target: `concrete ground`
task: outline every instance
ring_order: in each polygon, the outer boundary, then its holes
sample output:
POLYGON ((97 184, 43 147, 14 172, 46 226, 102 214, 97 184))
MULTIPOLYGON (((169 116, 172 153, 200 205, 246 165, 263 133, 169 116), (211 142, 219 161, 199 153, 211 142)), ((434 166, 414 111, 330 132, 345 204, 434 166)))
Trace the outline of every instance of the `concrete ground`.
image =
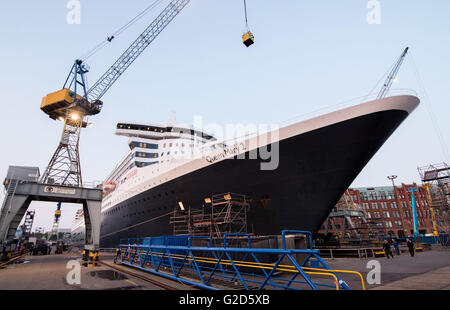
MULTIPOLYGON (((26 256, 22 264, 12 264, 0 270, 0 290, 161 290, 162 288, 143 280, 110 268, 105 265, 93 268, 80 267, 80 284, 68 284, 67 275, 72 270, 66 266, 71 261, 80 259, 80 253, 69 253, 61 255, 35 256, 26 256)), ((437 248, 430 251, 416 253, 415 258, 406 253, 389 260, 384 257, 375 259, 380 263, 381 284, 368 284, 366 278, 370 270, 367 265, 372 259, 341 258, 324 260, 334 269, 359 271, 362 275, 367 289, 382 290, 450 290, 450 249, 437 248)), ((180 290, 188 290, 193 288, 182 284, 178 283, 134 269, 129 270, 133 272, 166 284, 180 290)), ((362 288, 360 278, 354 275, 341 275, 351 288, 358 290, 362 288)), ((104 254, 99 258, 111 264, 112 259, 111 254, 104 254)), ((117 267, 127 269, 126 265, 117 267)))
MULTIPOLYGON (((353 270, 361 273, 365 281, 366 289, 373 289, 380 290, 387 289, 391 290, 395 289, 408 290, 450 290, 450 249, 435 247, 432 251, 416 252, 414 257, 411 257, 409 253, 403 253, 399 256, 394 256, 394 259, 388 259, 385 257, 381 257, 374 259, 380 263, 381 274, 380 284, 367 284, 367 274, 373 269, 366 266, 372 259, 343 258, 331 259, 324 259, 331 268, 336 269, 353 270)), ((361 289, 361 281, 354 276, 347 275, 342 277, 349 284, 352 289, 361 289)))
MULTIPOLYGON (((162 288, 148 282, 105 266, 94 267, 94 268, 81 267, 80 272, 80 283, 69 284, 67 278, 68 274, 72 269, 67 266, 70 261, 79 260, 82 254, 76 253, 68 253, 62 255, 28 256, 24 257, 23 263, 17 264, 10 264, 6 268, 0 269, 0 290, 162 290, 162 288)), ((166 283, 177 288, 177 284, 166 283)), ((153 277, 162 283, 159 277, 153 277)), ((152 277, 146 274, 147 279, 152 277)))

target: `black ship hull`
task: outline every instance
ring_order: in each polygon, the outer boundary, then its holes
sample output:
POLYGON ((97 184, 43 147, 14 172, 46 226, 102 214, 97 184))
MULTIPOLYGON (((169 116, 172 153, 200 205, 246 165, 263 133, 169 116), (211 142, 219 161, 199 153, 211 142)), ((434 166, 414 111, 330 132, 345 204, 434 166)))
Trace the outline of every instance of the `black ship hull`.
POLYGON ((121 238, 151 237, 172 234, 172 228, 169 222, 170 214, 181 200, 186 208, 201 208, 205 198, 218 193, 231 192, 248 195, 254 198, 248 213, 248 230, 256 234, 277 234, 284 229, 295 229, 317 231, 335 204, 372 157, 408 115, 407 110, 393 109, 366 114, 284 139, 279 141, 279 167, 274 170, 260 170, 261 159, 226 159, 189 173, 150 189, 118 204, 103 214, 100 244, 101 248, 117 246, 121 238))

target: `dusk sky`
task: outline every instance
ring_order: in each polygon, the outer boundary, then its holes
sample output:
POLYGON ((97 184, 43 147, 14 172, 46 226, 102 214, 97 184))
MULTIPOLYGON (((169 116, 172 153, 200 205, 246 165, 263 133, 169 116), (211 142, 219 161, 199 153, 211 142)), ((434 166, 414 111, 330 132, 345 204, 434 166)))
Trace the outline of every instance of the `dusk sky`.
MULTIPOLYGON (((397 183, 420 183, 417 167, 435 163, 450 162, 448 147, 450 143, 449 101, 450 69, 450 0, 381 0, 377 1, 359 0, 274 1, 248 0, 249 26, 257 42, 247 49, 240 40, 245 27, 243 0, 193 0, 161 34, 117 82, 103 98, 104 106, 102 113, 90 119, 94 126, 82 132, 80 148, 83 179, 87 182, 104 180, 127 151, 126 138, 113 135, 118 121, 168 122, 174 110, 178 123, 193 124, 195 116, 202 116, 203 122, 224 125, 233 123, 276 124, 284 125, 286 120, 302 119, 302 115, 378 91, 386 73, 407 45, 410 49, 393 89, 414 89, 422 103, 390 138, 355 180, 351 187, 391 185, 387 175, 398 175, 397 183), (367 15, 373 10, 366 7, 372 2, 380 3, 380 24, 368 24, 367 15)), ((4 178, 9 165, 36 166, 43 172, 57 146, 61 135, 62 123, 51 119, 39 110, 42 97, 61 88, 75 59, 83 55, 151 4, 153 0, 114 1, 98 0, 81 0, 80 24, 68 24, 67 17, 71 10, 67 8, 68 0, 22 1, 3 1, 0 5, 1 68, 0 73, 2 148, 0 155, 0 177, 4 178)), ((90 65, 89 80, 91 86, 156 16, 169 1, 165 1, 86 61, 90 65)), ((51 228, 56 204, 32 203, 37 215, 34 227, 51 228)), ((60 228, 71 228, 77 206, 64 204, 60 228)), ((330 112, 337 106, 320 111, 330 112)))

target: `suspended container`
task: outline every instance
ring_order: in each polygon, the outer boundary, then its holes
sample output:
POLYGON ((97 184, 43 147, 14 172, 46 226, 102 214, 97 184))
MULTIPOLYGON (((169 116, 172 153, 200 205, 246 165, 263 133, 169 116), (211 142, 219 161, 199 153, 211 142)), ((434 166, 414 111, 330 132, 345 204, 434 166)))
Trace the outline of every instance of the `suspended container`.
POLYGON ((248 47, 254 44, 254 38, 253 34, 249 31, 247 31, 247 32, 243 34, 242 39, 245 46, 248 47))
POLYGON ((243 42, 246 47, 248 47, 254 44, 254 37, 250 30, 249 29, 248 24, 247 7, 246 0, 244 0, 244 10, 245 14, 246 30, 242 37, 243 42))

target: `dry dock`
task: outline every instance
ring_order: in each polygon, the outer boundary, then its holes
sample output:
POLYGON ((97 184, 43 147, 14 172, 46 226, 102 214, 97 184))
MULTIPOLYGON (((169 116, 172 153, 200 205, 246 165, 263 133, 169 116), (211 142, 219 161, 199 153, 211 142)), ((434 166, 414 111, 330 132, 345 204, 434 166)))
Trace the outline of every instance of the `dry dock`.
MULTIPOLYGON (((79 253, 73 252, 60 255, 34 256, 26 256, 21 264, 11 264, 0 270, 0 290, 192 290, 192 287, 124 266, 113 265, 111 254, 103 253, 100 258, 100 266, 91 268, 81 267, 80 272, 80 284, 68 284, 67 276, 71 269, 67 267, 68 262, 79 259, 79 253)), ((366 265, 373 259, 342 258, 325 259, 329 265, 336 269, 344 269, 358 271, 363 275, 367 290, 450 290, 450 249, 436 248, 432 250, 418 253, 413 257, 406 253, 389 260, 384 257, 376 258, 381 268, 381 284, 371 284, 366 281, 369 270, 366 265)), ((345 280, 353 290, 361 290, 361 283, 359 279, 346 276, 345 280)))
MULTIPOLYGON (((409 253, 403 253, 399 256, 395 255, 393 260, 385 257, 380 257, 373 259, 380 262, 381 272, 381 284, 375 284, 371 285, 366 282, 367 289, 384 290, 450 290, 450 249, 437 247, 429 251, 421 252, 416 252, 414 257, 411 257, 409 253)), ((367 265, 373 258, 366 259, 350 258, 337 258, 333 259, 325 259, 333 268, 340 269, 349 269, 361 272, 366 281, 367 275, 370 270, 367 265)), ((358 283, 357 279, 346 279, 352 288, 357 288, 358 283)))
MULTIPOLYGON (((90 268, 80 267, 80 279, 79 284, 69 284, 67 279, 68 273, 73 269, 66 267, 70 261, 79 260, 81 256, 78 252, 73 252, 61 255, 29 256, 25 256, 22 263, 18 264, 11 264, 0 270, 0 290, 166 290, 170 289, 181 290, 186 290, 191 288, 164 279, 127 268, 112 268, 101 264, 97 267, 90 268)), ((102 256, 107 262, 109 253, 102 256)))

